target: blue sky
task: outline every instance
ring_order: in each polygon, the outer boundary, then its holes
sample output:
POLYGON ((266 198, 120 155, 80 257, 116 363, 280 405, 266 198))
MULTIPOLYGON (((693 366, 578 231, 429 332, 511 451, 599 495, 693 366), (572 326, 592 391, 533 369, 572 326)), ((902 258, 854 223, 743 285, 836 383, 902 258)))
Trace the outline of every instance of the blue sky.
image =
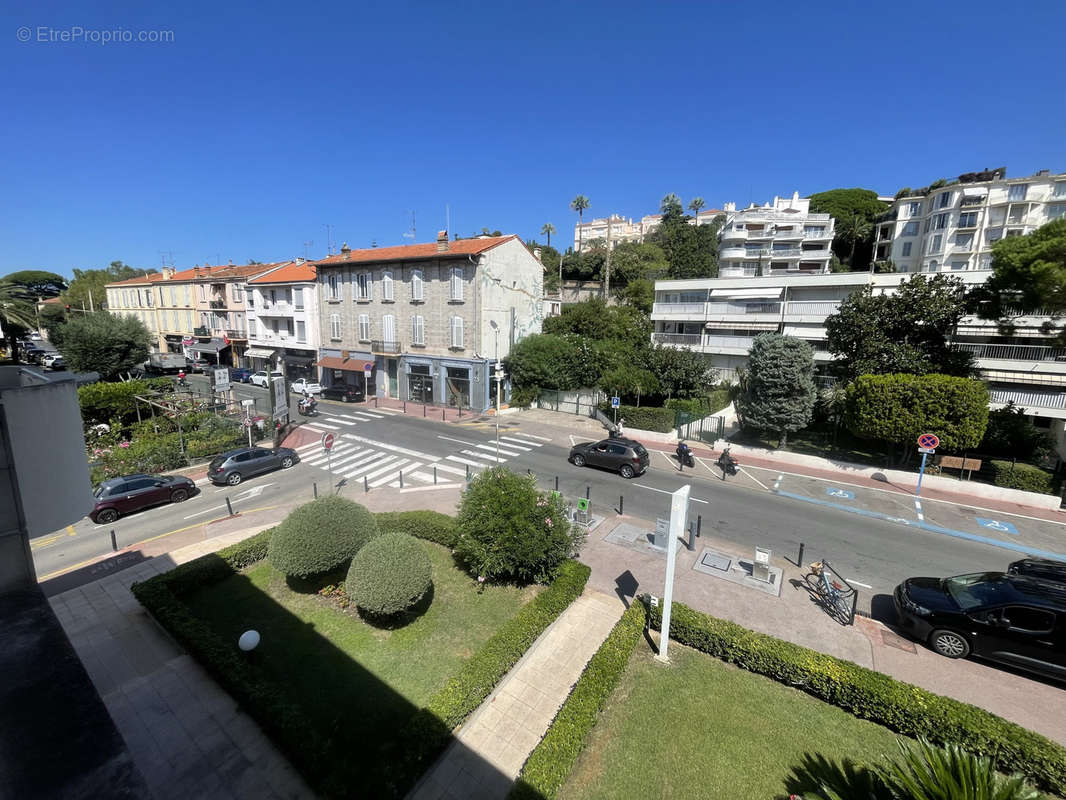
POLYGON ((419 242, 433 239, 450 205, 452 230, 466 236, 486 227, 533 237, 548 220, 568 242, 575 219, 568 202, 579 192, 591 198, 590 215, 653 213, 663 194, 702 195, 710 206, 858 185, 884 193, 1004 163, 1015 177, 1044 168, 1066 172, 1066 65, 1062 45, 1066 7, 1060 0, 947 3, 528 3, 281 3, 60 3, 9 3, 0 14, 0 99, 7 115, 0 134, 0 273, 31 267, 63 272, 120 261, 157 268, 165 251, 177 265, 275 259, 326 253, 326 224, 353 247, 402 244, 414 210, 419 242), (173 31, 172 43, 111 43, 46 41, 76 26, 88 30, 173 31))

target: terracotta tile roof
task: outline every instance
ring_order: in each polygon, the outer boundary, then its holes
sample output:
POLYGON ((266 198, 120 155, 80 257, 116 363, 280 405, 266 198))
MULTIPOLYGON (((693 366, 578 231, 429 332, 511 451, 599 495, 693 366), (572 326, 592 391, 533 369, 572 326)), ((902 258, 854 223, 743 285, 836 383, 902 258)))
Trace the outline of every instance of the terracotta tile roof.
POLYGON ((291 262, 258 277, 251 279, 249 283, 259 284, 305 282, 312 282, 316 280, 317 272, 315 263, 307 261, 300 263, 291 262))
POLYGON ((512 239, 518 239, 517 234, 499 237, 492 237, 452 240, 448 242, 448 250, 439 252, 437 242, 400 246, 352 250, 347 254, 341 253, 315 262, 320 266, 339 266, 352 263, 365 263, 385 261, 423 260, 480 254, 503 243, 512 239))
POLYGON ((149 274, 106 284, 106 287, 124 286, 131 285, 144 285, 161 280, 163 276, 159 273, 149 273, 149 274))
POLYGON ((53 298, 48 298, 42 301, 41 300, 41 304, 59 304, 63 303, 62 298, 58 297, 51 297, 53 298))

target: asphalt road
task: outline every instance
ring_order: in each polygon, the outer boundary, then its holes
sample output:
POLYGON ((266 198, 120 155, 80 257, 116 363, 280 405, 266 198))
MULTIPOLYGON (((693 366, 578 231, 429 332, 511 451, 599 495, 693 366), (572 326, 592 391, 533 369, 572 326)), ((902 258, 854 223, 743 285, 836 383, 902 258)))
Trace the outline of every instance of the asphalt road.
MULTIPOLYGON (((723 482, 718 472, 703 464, 681 473, 664 453, 652 452, 651 468, 632 481, 599 469, 575 467, 566 460, 574 437, 562 429, 511 424, 505 416, 501 431, 499 461, 512 469, 532 472, 545 490, 557 487, 569 500, 590 496, 595 515, 613 516, 621 497, 625 514, 651 522, 669 515, 669 493, 687 483, 692 485, 690 520, 699 515, 705 543, 712 538, 749 554, 755 546, 770 547, 776 556, 795 558, 800 541, 806 544, 805 562, 826 558, 860 589, 860 608, 869 611, 872 596, 888 594, 900 580, 913 575, 948 575, 1003 567, 1017 555, 987 544, 958 539, 776 495, 765 486, 766 475, 750 473, 723 482)), ((308 429, 334 433, 338 440, 331 460, 337 491, 358 501, 366 485, 382 490, 398 486, 401 469, 406 487, 431 485, 435 467, 438 481, 463 483, 468 466, 473 473, 494 463, 497 456, 493 424, 457 424, 410 417, 362 406, 322 401, 320 416, 308 422, 308 429)), ((331 479, 317 444, 301 448, 302 462, 291 469, 251 478, 236 487, 202 486, 199 494, 183 503, 158 507, 122 518, 110 526, 97 526, 87 519, 31 542, 38 575, 42 580, 112 551, 111 530, 119 548, 175 536, 228 514, 227 498, 234 511, 267 511, 312 498, 314 483, 324 492, 331 479)), ((240 385, 237 394, 266 400, 266 390, 240 385)))

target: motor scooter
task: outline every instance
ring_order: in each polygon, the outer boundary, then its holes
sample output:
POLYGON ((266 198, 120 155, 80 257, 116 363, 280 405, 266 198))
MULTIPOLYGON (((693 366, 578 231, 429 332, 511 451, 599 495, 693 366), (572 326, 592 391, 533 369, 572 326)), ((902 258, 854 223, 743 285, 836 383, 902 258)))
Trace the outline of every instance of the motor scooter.
POLYGON ((694 456, 687 444, 683 441, 680 441, 676 449, 675 454, 679 462, 682 466, 695 467, 695 463, 694 456))
POLYGON ((738 472, 739 462, 731 455, 730 448, 727 447, 720 455, 716 463, 722 469, 723 475, 736 475, 738 472))
POLYGON ((300 415, 307 416, 318 416, 317 403, 313 398, 300 400, 298 404, 298 411, 300 415))

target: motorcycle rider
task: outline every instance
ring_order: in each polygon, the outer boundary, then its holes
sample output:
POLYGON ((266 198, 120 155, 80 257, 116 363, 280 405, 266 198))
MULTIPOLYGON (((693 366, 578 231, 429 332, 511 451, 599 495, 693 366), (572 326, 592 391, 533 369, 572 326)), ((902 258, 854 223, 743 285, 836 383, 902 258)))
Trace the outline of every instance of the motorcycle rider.
POLYGON ((733 475, 737 474, 738 464, 737 460, 731 455, 730 448, 726 447, 720 455, 717 461, 717 465, 722 469, 724 481, 726 474, 733 475))
POLYGON ((694 467, 695 464, 693 455, 689 447, 685 441, 681 440, 678 444, 675 453, 680 465, 694 467))
POLYGON ((314 413, 317 403, 313 396, 309 392, 305 392, 304 397, 300 400, 299 409, 304 415, 311 415, 314 413))
POLYGON ((184 387, 187 385, 186 376, 184 369, 179 369, 177 376, 177 381, 179 386, 184 387))

